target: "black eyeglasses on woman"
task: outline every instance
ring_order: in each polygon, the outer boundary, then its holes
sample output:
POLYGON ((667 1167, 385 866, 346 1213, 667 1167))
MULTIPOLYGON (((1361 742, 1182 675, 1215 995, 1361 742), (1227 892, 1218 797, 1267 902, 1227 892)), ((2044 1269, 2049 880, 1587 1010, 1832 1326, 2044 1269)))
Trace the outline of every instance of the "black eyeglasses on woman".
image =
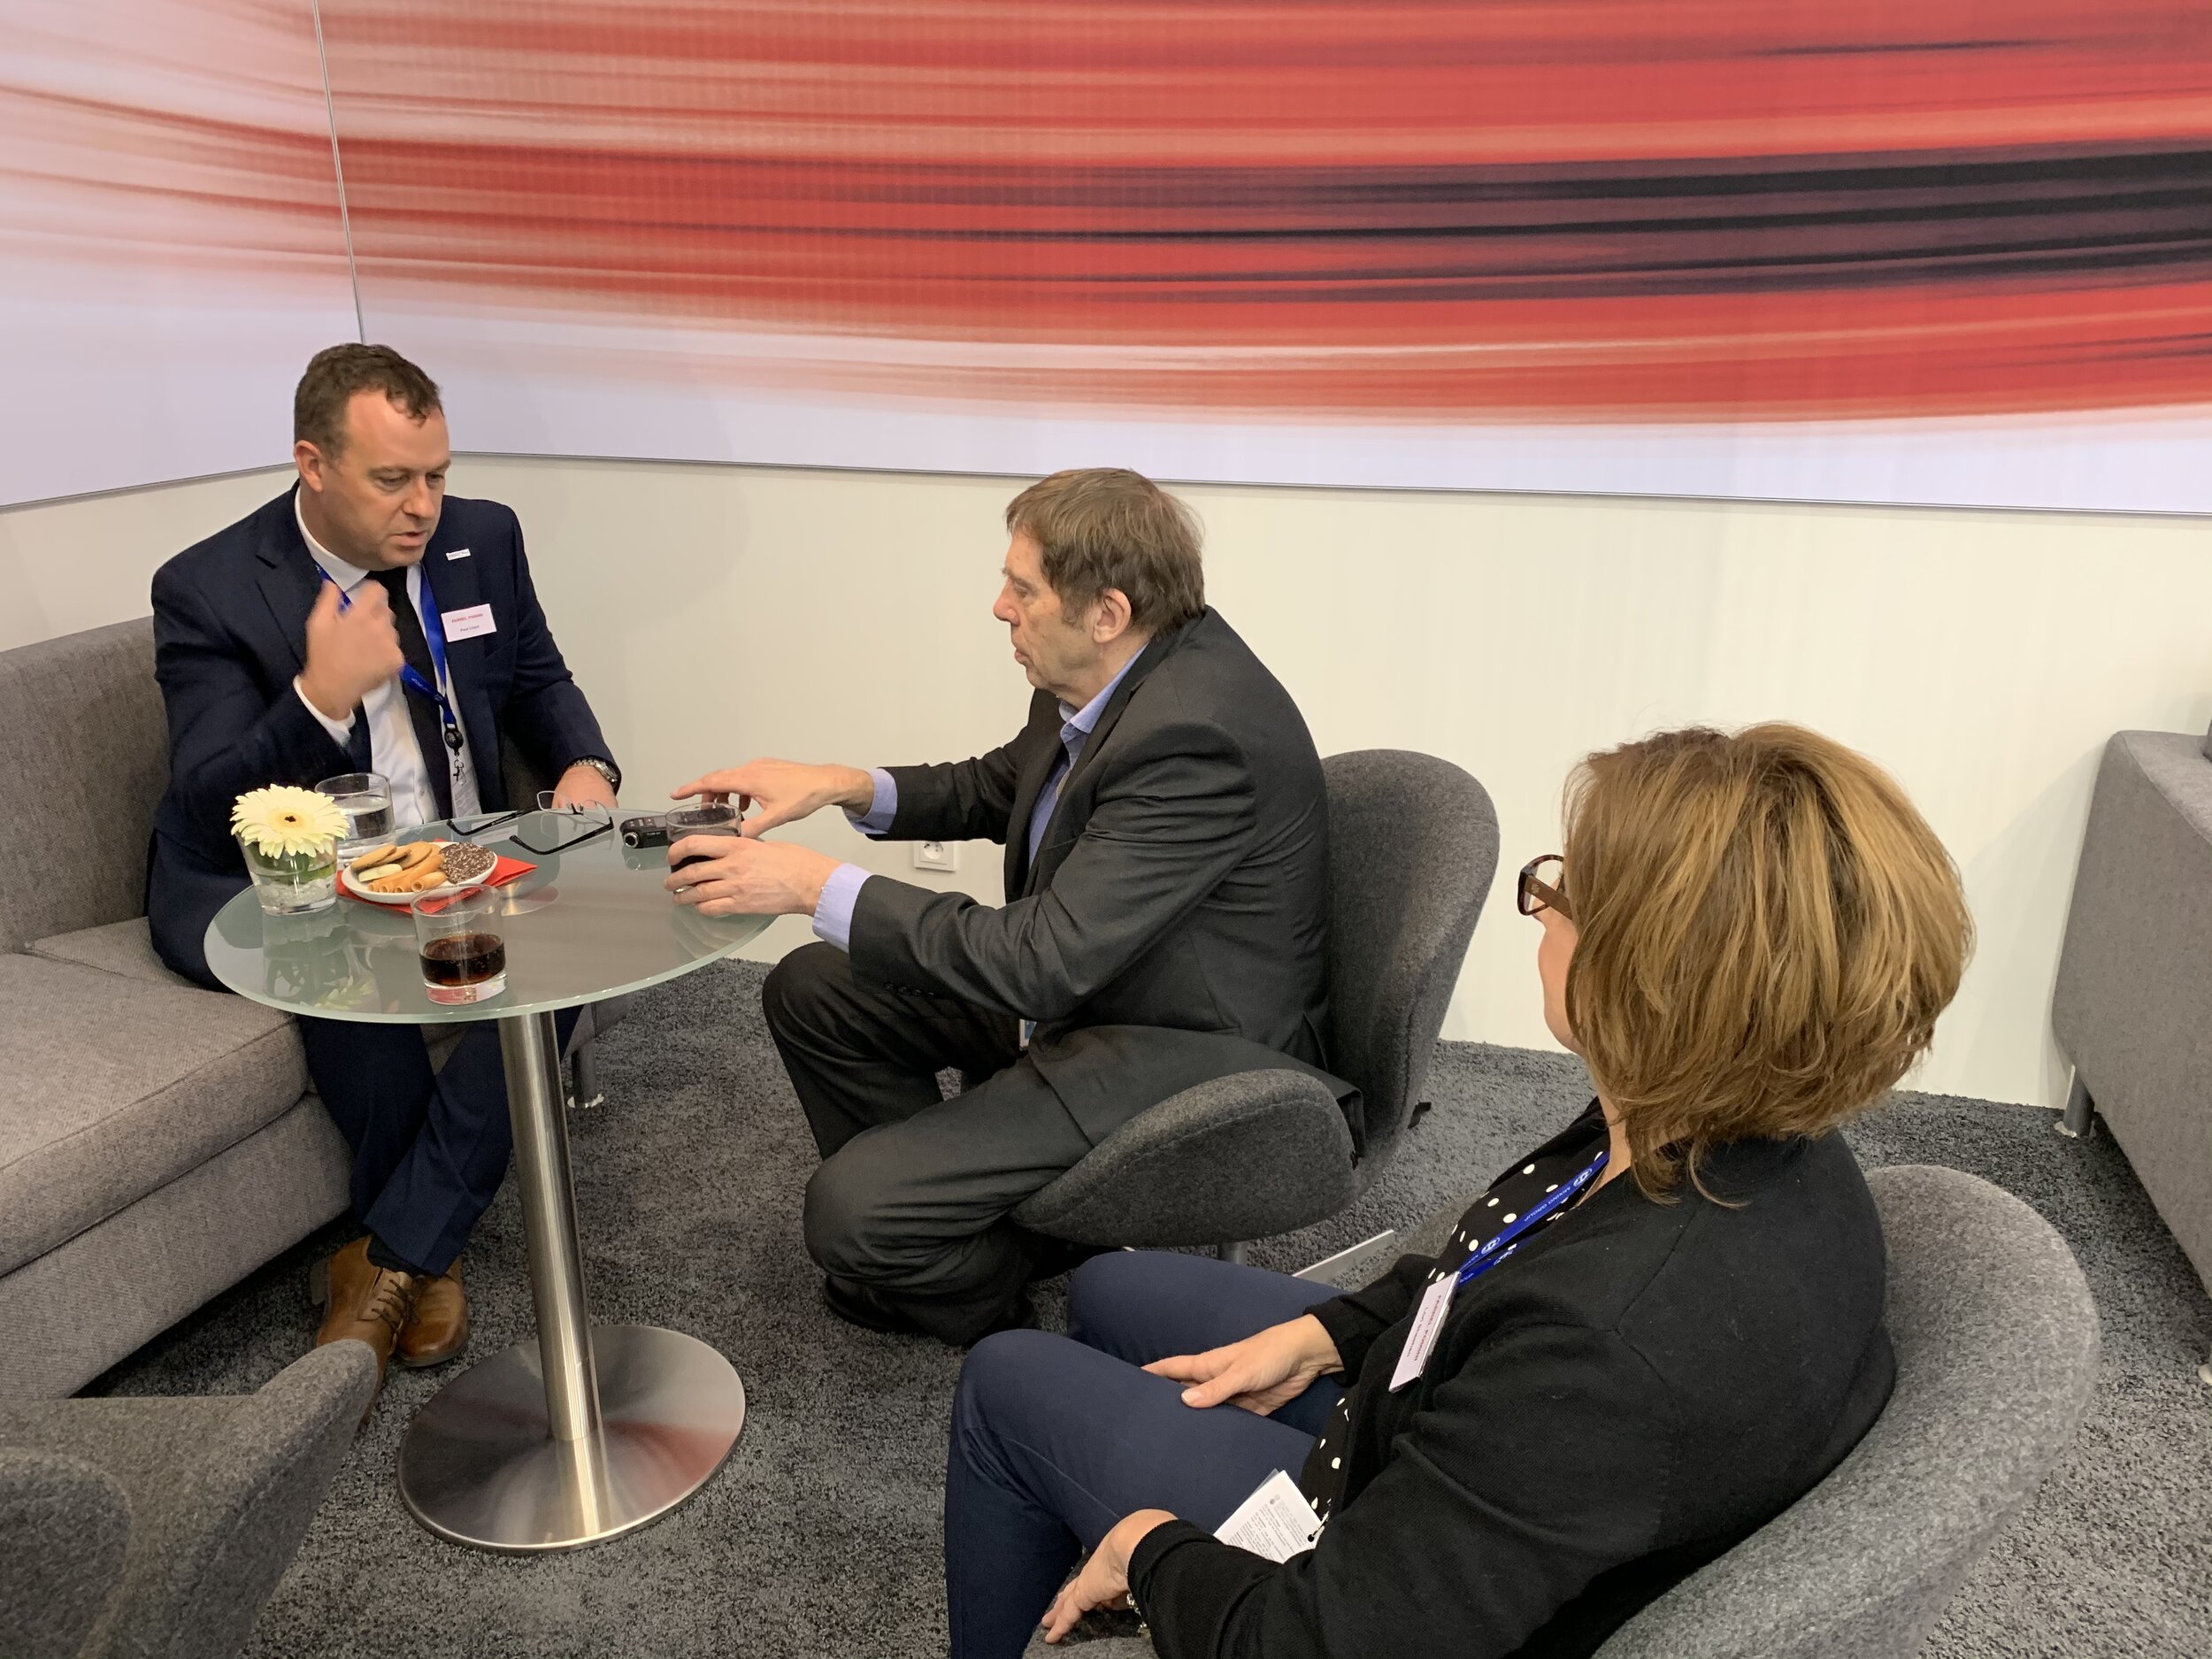
POLYGON ((1531 917, 1548 908, 1572 921, 1572 913, 1564 893, 1563 860, 1560 854, 1550 854, 1532 860, 1519 870, 1517 903, 1520 913, 1531 917))

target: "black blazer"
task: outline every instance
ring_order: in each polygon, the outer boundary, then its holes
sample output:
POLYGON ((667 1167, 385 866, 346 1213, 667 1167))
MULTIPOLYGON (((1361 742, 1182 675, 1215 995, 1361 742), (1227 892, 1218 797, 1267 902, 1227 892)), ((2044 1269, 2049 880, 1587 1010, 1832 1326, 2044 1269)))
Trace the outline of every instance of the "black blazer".
MULTIPOLYGON (((1782 1511, 1838 1464, 1882 1411, 1895 1377, 1884 1318, 1886 1259, 1878 1211, 1849 1148, 1833 1134, 1816 1141, 1749 1141, 1720 1149, 1704 1166, 1705 1186, 1735 1208, 1684 1191, 1676 1202, 1655 1203, 1623 1175, 1458 1292, 1422 1376, 1394 1394, 1387 1387, 1432 1263, 1409 1256, 1374 1286, 1313 1310, 1336 1341, 1350 1392, 1347 1493, 1313 1550, 1277 1566, 1178 1521, 1154 1529, 1133 1553, 1130 1583, 1164 1659, 1424 1659, 1586 1655, 1646 1603, 1782 1511)), ((1578 1133, 1591 1145, 1587 1118, 1531 1161, 1578 1133)))
MULTIPOLYGON (((157 674, 166 703, 171 783, 157 813, 149 866, 148 913, 156 950, 173 971, 208 984, 204 935, 216 911, 250 880, 228 824, 238 795, 273 783, 304 785, 370 765, 368 721, 356 718, 349 749, 334 741, 292 688, 304 664, 305 626, 320 580, 299 529, 290 489, 250 516, 168 560, 152 580, 157 674)), ((501 503, 448 497, 422 559, 426 585, 442 612, 488 603, 495 631, 448 644, 448 665, 486 810, 507 807, 500 760, 503 736, 511 735, 532 763, 550 776, 580 757, 613 758, 583 694, 568 672, 534 592, 517 516, 501 503)))
MULTIPOLYGON (((1145 647, 1109 702, 1060 792, 1032 869, 1026 835, 1033 807, 1062 753, 1057 700, 1038 691, 1024 729, 1003 748, 957 764, 890 768, 899 795, 889 839, 987 839, 1005 843, 1005 903, 1002 908, 876 876, 860 890, 849 949, 855 973, 877 982, 918 987, 1039 1022, 1030 1051, 1041 1072, 1093 1139, 1179 1089, 1233 1071, 1294 1064, 1326 1077, 1325 956, 1328 910, 1327 810, 1319 761, 1303 718, 1287 693, 1217 613, 1210 610, 1145 647)), ((1340 1100, 1356 1109, 1356 1092, 1327 1077, 1340 1100)))

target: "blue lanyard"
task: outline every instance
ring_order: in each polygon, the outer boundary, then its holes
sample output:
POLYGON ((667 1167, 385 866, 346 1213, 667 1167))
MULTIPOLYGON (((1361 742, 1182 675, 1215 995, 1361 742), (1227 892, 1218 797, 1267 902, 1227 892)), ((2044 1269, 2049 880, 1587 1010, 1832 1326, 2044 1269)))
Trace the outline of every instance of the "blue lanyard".
POLYGON ((1606 1165, 1610 1149, 1601 1148, 1591 1162, 1556 1191, 1548 1194, 1480 1247, 1458 1271, 1455 1285, 1463 1286, 1500 1263, 1517 1249, 1519 1240, 1565 1205, 1571 1203, 1606 1165))
MULTIPOLYGON (((442 689, 427 682, 411 664, 403 664, 399 678, 405 687, 432 701, 439 710, 444 741, 449 749, 458 755, 464 744, 456 714, 442 689)), ((449 684, 446 643, 442 618, 434 595, 429 603, 418 608, 434 670, 441 682, 449 684)), ((334 580, 318 561, 316 567, 321 580, 337 588, 334 580)), ((353 601, 342 587, 339 590, 341 610, 349 610, 353 601)))

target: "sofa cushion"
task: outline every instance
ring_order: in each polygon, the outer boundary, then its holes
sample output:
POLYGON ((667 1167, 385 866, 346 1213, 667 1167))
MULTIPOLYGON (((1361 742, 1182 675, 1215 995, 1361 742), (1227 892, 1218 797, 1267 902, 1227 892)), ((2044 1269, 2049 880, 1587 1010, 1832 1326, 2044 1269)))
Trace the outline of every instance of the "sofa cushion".
POLYGON ((0 1272, 10 1271, 187 1172, 279 1118, 299 1100, 306 1083, 297 1032, 288 1018, 236 996, 145 981, 78 964, 9 953, 0 958, 0 1272))
MULTIPOLYGON (((147 920, 142 918, 38 941, 30 947, 30 954, 52 960, 76 963, 143 982, 190 989, 200 988, 167 968, 155 953, 147 920)), ((469 1029, 465 1025, 442 1024, 425 1029, 434 1068, 442 1069, 451 1051, 469 1029)), ((288 1018, 257 1003, 274 1021, 288 1018)))
POLYGON ((121 920, 144 910, 145 850, 167 779, 165 713, 154 673, 153 627, 150 617, 0 652, 0 776, 11 780, 10 810, 0 816, 0 950, 18 951, 31 940, 121 920))
POLYGON ((165 967, 153 949, 148 918, 142 917, 39 940, 28 946, 30 955, 93 967, 148 983, 196 989, 191 982, 165 967))

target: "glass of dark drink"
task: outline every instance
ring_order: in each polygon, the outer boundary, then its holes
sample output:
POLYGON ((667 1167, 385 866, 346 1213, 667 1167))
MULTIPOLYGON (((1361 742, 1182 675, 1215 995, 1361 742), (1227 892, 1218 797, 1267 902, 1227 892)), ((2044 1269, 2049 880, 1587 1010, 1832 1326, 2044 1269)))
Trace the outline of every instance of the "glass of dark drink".
MULTIPOLYGON (((742 834, 737 809, 726 801, 704 800, 695 804, 672 809, 664 816, 671 847, 687 836, 704 834, 734 836, 742 834)), ((692 864, 704 861, 704 855, 695 854, 674 861, 670 867, 680 870, 692 864)))
POLYGON ((419 958, 428 1000, 439 1005, 462 1005, 488 1000, 504 992, 506 982, 506 949, 500 921, 503 896, 496 889, 478 885, 448 895, 415 900, 411 906, 417 934, 419 958))

